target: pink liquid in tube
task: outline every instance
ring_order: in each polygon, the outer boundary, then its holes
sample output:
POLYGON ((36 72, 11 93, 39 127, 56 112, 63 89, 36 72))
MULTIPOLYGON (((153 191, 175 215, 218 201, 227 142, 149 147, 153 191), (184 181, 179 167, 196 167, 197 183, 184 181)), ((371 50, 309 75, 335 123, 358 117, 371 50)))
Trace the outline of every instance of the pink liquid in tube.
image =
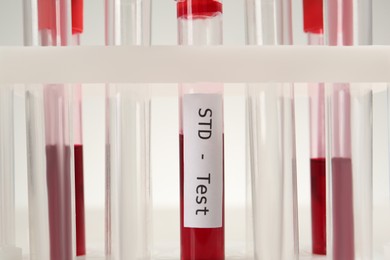
POLYGON ((352 185, 353 181, 352 176, 352 163, 350 158, 332 158, 332 181, 333 203, 333 223, 334 227, 333 232, 333 260, 354 260, 354 229, 353 206, 353 189, 352 185))
POLYGON ((48 191, 49 220, 50 252, 51 260, 68 260, 73 258, 71 254, 72 250, 72 223, 71 196, 68 196, 71 194, 70 161, 70 150, 69 146, 55 145, 46 145, 46 152, 47 181, 48 191))
POLYGON ((351 133, 351 96, 349 84, 334 84, 333 87, 332 101, 333 111, 332 140, 333 144, 332 151, 332 203, 333 242, 333 259, 338 260, 353 260, 355 257, 354 218, 353 205, 354 201, 353 192, 353 178, 351 154, 352 154, 351 133))
POLYGON ((353 187, 353 178, 351 154, 351 101, 350 86, 347 84, 333 84, 333 90, 332 101, 333 111, 332 140, 333 144, 332 151, 332 203, 333 245, 333 259, 338 260, 353 260, 355 252, 354 238, 353 187))
MULTIPOLYGON (((332 85, 332 142, 331 181, 332 187, 330 191, 332 194, 332 217, 333 247, 332 252, 334 260, 351 260, 355 259, 355 249, 354 211, 353 207, 354 203, 353 188, 352 153, 351 104, 351 99, 350 84, 339 84, 332 85)), ((359 43, 354 41, 354 15, 355 5, 354 0, 328 0, 328 41, 330 46, 349 46, 359 43)))

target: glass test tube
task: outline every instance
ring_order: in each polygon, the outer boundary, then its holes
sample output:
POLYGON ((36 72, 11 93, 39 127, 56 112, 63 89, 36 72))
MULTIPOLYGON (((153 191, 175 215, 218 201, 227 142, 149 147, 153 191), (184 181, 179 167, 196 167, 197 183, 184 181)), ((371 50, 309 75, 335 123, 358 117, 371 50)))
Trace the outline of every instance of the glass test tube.
MULTIPOLYGON (((253 233, 254 237, 254 259, 298 259, 298 231, 295 142, 294 95, 292 84, 269 84, 249 84, 247 88, 248 130, 250 143, 250 166, 252 186, 247 188, 252 190, 253 233)), ((291 1, 287 0, 268 1, 264 0, 246 0, 247 25, 247 43, 251 45, 292 45, 291 1)))
MULTIPOLYGON (((366 259, 372 259, 372 91, 369 84, 335 83, 327 90, 330 102, 330 132, 329 136, 331 160, 327 178, 329 196, 328 217, 328 252, 335 260, 366 259)), ((361 1, 349 0, 327 0, 327 40, 329 45, 334 46, 368 45, 372 44, 372 4, 370 0, 361 1)))
MULTIPOLYGON (((29 211, 30 235, 30 259, 49 260, 70 260, 75 256, 74 194, 73 151, 71 136, 72 117, 71 108, 72 92, 70 86, 55 83, 51 84, 27 86, 26 91, 27 148, 28 154, 29 211)), ((66 46, 71 44, 72 24, 70 11, 72 2, 68 0, 31 0, 25 2, 25 13, 31 12, 27 17, 25 35, 29 37, 24 41, 30 45, 48 46, 66 46)))
MULTIPOLYGON (((390 150, 390 86, 387 86, 387 112, 388 110, 387 119, 387 130, 389 133, 389 152, 390 150)), ((390 152, 389 154, 389 160, 390 158, 390 152)), ((389 246, 390 248, 390 245, 389 246)))
MULTIPOLYGON (((196 259, 224 259, 225 255, 224 230, 224 136, 223 120, 223 84, 213 84, 205 83, 187 84, 183 83, 179 87, 179 115, 180 127, 179 131, 180 151, 180 200, 181 260, 196 259)), ((217 0, 178 0, 177 7, 179 45, 222 45, 222 2, 217 0)))
MULTIPOLYGON (((388 126, 387 124, 389 143, 389 152, 388 156, 390 162, 390 85, 388 85, 387 88, 387 108, 388 126)), ((384 251, 385 259, 390 259, 390 240, 388 240, 384 246, 384 251)), ((390 197, 389 195, 388 202, 389 202, 388 206, 390 207, 390 197)), ((390 233, 389 236, 386 238, 390 239, 390 233)), ((390 180, 390 174, 389 175, 389 182, 390 180)), ((390 171, 388 172, 390 173, 390 171)))
POLYGON ((14 160, 14 133, 13 96, 13 87, 6 85, 0 85, 0 259, 9 260, 17 260, 22 259, 22 250, 16 247, 15 240, 15 183, 14 160))
MULTIPOLYGON (((73 86, 73 127, 74 149, 75 182, 75 206, 76 218, 75 222, 76 226, 76 255, 81 256, 86 254, 86 245, 85 222, 85 211, 84 188, 84 165, 82 127, 82 84, 77 84, 73 86)), ((72 46, 80 46, 80 37, 83 31, 83 0, 72 0, 71 4, 72 16, 72 46)))
MULTIPOLYGON (((149 259, 151 255, 151 196, 150 173, 150 86, 143 84, 109 84, 106 89, 106 131, 106 213, 106 255, 111 256, 111 259, 149 259)), ((149 46, 150 42, 151 9, 150 0, 106 0, 106 44, 114 46, 122 45, 149 46)))
MULTIPOLYGON (((312 245, 312 252, 315 254, 326 255, 326 168, 326 144, 325 138, 326 134, 325 123, 325 83, 308 83, 310 100, 310 180, 311 186, 311 223, 312 245)), ((324 45, 323 15, 323 0, 303 0, 304 14, 304 30, 307 35, 309 45, 324 45)))

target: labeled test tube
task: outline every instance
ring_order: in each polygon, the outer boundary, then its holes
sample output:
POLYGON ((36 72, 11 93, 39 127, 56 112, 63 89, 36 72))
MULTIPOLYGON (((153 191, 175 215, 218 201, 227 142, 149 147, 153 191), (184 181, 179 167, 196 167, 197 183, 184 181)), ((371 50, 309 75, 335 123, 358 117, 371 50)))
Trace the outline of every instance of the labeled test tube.
POLYGON ((0 85, 0 165, 0 259, 9 260, 17 260, 22 259, 22 250, 16 246, 15 239, 15 183, 14 160, 14 135, 13 94, 13 90, 12 86, 4 85, 0 85))
MULTIPOLYGON (((328 88, 330 123, 329 137, 330 157, 327 183, 329 196, 328 217, 328 252, 335 260, 364 259, 372 259, 372 91, 369 84, 334 83, 328 88)), ((327 41, 330 46, 368 45, 372 43, 372 4, 370 0, 361 1, 349 0, 327 0, 327 41)))
MULTIPOLYGON (((180 208, 181 260, 210 259, 221 260, 225 258, 224 227, 224 153, 223 100, 223 84, 214 84, 204 83, 188 84, 182 83, 179 87, 179 115, 180 127, 179 131, 180 151, 180 208)), ((178 0, 177 5, 177 13, 180 45, 222 45, 222 2, 217 0, 178 0)))
MULTIPOLYGON (((30 259, 51 260, 70 260, 75 256, 74 195, 73 143, 71 139, 72 123, 72 112, 71 108, 72 90, 68 85, 54 83, 42 85, 32 85, 26 87, 26 103, 28 170, 29 203, 30 243, 30 259)), ((71 44, 72 25, 71 14, 71 0, 31 0, 25 2, 25 12, 30 14, 25 16, 26 43, 30 45, 49 46, 66 46, 71 44)))
MULTIPOLYGON (((308 83, 308 89, 310 100, 310 172, 311 194, 311 223, 312 245, 312 252, 315 254, 326 255, 326 167, 326 143, 325 138, 326 134, 325 121, 325 83, 308 83)), ((303 0, 304 14, 304 30, 307 35, 309 45, 324 45, 323 7, 323 0, 303 0)))
MULTIPOLYGON (((151 196, 150 173, 150 87, 145 84, 109 84, 106 89, 106 138, 106 241, 106 254, 114 260, 129 259, 150 259, 151 255, 151 196)), ((112 46, 126 45, 141 46, 150 46, 150 31, 151 15, 150 0, 106 0, 106 44, 112 46)))
MULTIPOLYGON (((249 146, 251 182, 252 198, 254 253, 254 259, 298 259, 298 226, 297 207, 296 172, 294 103, 293 85, 288 83, 270 83, 268 84, 248 84, 247 89, 247 102, 249 146)), ((292 44, 291 9, 291 1, 285 0, 246 0, 247 25, 247 45, 287 45, 292 44)))

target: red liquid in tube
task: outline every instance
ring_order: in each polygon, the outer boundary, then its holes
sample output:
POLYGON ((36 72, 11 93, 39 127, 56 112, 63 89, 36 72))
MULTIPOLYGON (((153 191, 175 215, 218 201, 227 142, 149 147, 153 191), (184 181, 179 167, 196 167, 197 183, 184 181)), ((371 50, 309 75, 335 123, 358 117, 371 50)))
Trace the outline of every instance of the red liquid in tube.
POLYGON ((312 225, 312 250, 314 254, 326 255, 326 190, 326 162, 325 158, 315 158, 311 160, 311 203, 312 225))
MULTIPOLYGON (((211 98, 213 94, 224 92, 218 89, 215 93, 198 89, 196 92, 188 91, 188 103, 183 102, 183 107, 181 113, 183 122, 187 122, 187 126, 183 125, 184 135, 193 132, 184 139, 183 133, 179 135, 180 147, 180 210, 181 244, 181 260, 225 260, 224 229, 224 172, 223 165, 224 161, 223 148, 223 105, 219 105, 211 109, 210 105, 214 106, 219 99, 211 98), (199 132, 193 133, 194 125, 201 125, 207 128, 208 123, 201 121, 197 122, 190 114, 185 114, 184 104, 190 105, 194 100, 191 93, 198 95, 205 95, 195 102, 206 102, 208 110, 216 116, 213 120, 213 134, 217 133, 222 135, 210 140, 199 136, 199 132), (199 194, 198 190, 199 186, 204 186, 201 190, 209 192, 208 197, 201 195, 200 199, 204 199, 208 202, 199 202, 194 193, 199 194), (206 149, 204 154, 199 154, 199 162, 193 152, 200 148, 206 149), (205 218, 198 214, 199 205, 202 204, 201 215, 204 209, 205 218), (198 135, 199 139, 195 141, 188 137, 198 135), (189 198, 197 200, 189 200, 186 205, 184 200, 189 198), (191 181, 201 181, 198 186, 191 181), (206 207, 211 213, 206 216, 206 207), (199 172, 199 178, 192 175, 199 172), (191 176, 191 178, 185 180, 185 176, 191 176), (189 165, 184 165, 186 158, 189 165), (206 139, 210 143, 206 145, 206 139), (207 165, 201 164, 206 161, 207 165), (201 167, 211 167, 211 169, 201 167), (206 188, 206 184, 211 186, 206 188), (205 156, 206 160, 202 161, 205 156), (209 160, 206 158, 214 158, 209 160)), ((198 42, 194 41, 188 45, 209 45, 222 44, 219 33, 210 32, 210 27, 213 22, 217 31, 222 31, 220 20, 217 16, 222 14, 222 5, 220 1, 210 0, 178 0, 177 5, 177 16, 182 23, 188 23, 188 30, 182 27, 179 35, 200 40, 198 42), (209 23, 196 23, 201 19, 210 19, 209 23), (205 34, 208 34, 206 41, 201 40, 205 34), (195 22, 197 29, 192 30, 195 22)), ((191 111, 198 111, 199 106, 195 105, 191 111)), ((178 38, 180 43, 182 38, 178 38)), ((201 118, 205 117, 199 114, 201 118)))
MULTIPOLYGON (((326 225, 326 158, 311 158, 311 192, 312 236, 312 252, 315 254, 326 255, 327 251, 327 246, 326 242, 327 238, 326 225)), ((323 0, 303 0, 304 22, 304 31, 316 39, 322 39, 324 31, 323 27, 323 0)), ((324 100, 321 100, 322 95, 319 95, 320 98, 313 99, 312 102, 316 102, 318 104, 312 104, 313 113, 317 113, 319 121, 313 121, 312 124, 316 122, 320 128, 313 128, 312 131, 320 131, 317 133, 312 133, 312 135, 318 134, 320 139, 324 137, 325 129, 324 125, 325 119, 324 100)), ((321 146, 320 141, 315 139, 310 141, 319 146, 321 146)), ((321 85, 314 85, 309 87, 320 88, 321 85)), ((318 45, 322 43, 314 43, 318 45)), ((309 39, 309 44, 312 44, 309 39)))
POLYGON ((83 162, 83 145, 74 145, 75 163, 75 179, 76 209, 76 250, 77 256, 86 255, 85 236, 85 216, 84 193, 84 185, 83 162))
POLYGON ((184 227, 184 157, 184 139, 183 135, 179 135, 180 149, 180 211, 181 233, 181 260, 221 260, 225 259, 224 250, 224 214, 223 212, 222 227, 220 228, 188 228, 184 227))

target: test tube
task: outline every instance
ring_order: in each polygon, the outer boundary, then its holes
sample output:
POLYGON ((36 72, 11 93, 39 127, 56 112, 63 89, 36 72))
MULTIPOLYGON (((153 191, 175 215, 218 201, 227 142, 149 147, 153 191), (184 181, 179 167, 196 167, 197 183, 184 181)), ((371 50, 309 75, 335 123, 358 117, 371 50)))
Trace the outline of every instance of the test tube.
POLYGON ((0 85, 0 259, 9 260, 17 260, 22 259, 22 252, 21 248, 16 247, 15 238, 15 183, 14 160, 14 131, 13 98, 13 90, 12 86, 6 85, 0 85))
MULTIPOLYGON (((308 88, 310 99, 310 172, 311 194, 311 223, 312 245, 312 252, 315 254, 326 255, 326 241, 327 237, 326 230, 326 143, 325 138, 326 134, 325 117, 325 83, 309 83, 308 88)), ((303 0, 304 14, 304 31, 307 35, 309 45, 324 45, 323 7, 323 0, 303 0)))
POLYGON ((74 95, 73 100, 74 100, 73 105, 73 127, 74 149, 74 156, 75 178, 75 192, 76 228, 76 252, 77 256, 81 256, 86 254, 85 214, 84 187, 84 166, 83 155, 84 151, 83 147, 82 128, 82 85, 74 85, 73 91, 74 95))
MULTIPOLYGON (((28 166, 30 245, 30 259, 49 260, 71 260, 76 255, 75 248, 75 210, 73 154, 72 129, 72 112, 71 108, 72 96, 71 86, 54 83, 42 85, 30 85, 26 87, 26 111, 28 166)), ((71 44, 72 25, 71 16, 71 0, 30 0, 25 2, 25 12, 31 14, 25 16, 26 31, 25 35, 30 37, 24 40, 30 45, 49 46, 66 46, 71 44)))
MULTIPOLYGON (((106 254, 114 260, 127 259, 149 259, 151 255, 151 208, 150 159, 150 87, 145 84, 109 84, 106 90, 106 131, 106 171, 106 254)), ((150 33, 151 15, 150 0, 106 0, 106 45, 115 46, 123 45, 144 46, 150 46, 150 33)))
POLYGON ((328 186, 330 206, 328 223, 331 223, 330 237, 328 237, 329 253, 335 259, 372 259, 372 253, 372 90, 365 84, 335 84, 328 94, 330 98, 331 142, 331 166, 328 176, 328 186))
MULTIPOLYGON (((221 260, 225 258, 224 197, 224 143, 223 100, 223 84, 198 83, 192 84, 181 83, 179 87, 179 117, 180 127, 179 131, 180 153, 180 219, 181 241, 181 259, 210 259, 221 260)), ((178 0, 177 5, 177 11, 179 40, 179 45, 194 45, 201 46, 222 44, 222 3, 218 0, 178 0)))
MULTIPOLYGON (((330 157, 327 180, 328 198, 328 254, 336 260, 363 259, 372 259, 372 91, 369 84, 334 83, 327 88, 329 103, 329 118, 330 122, 329 137, 330 157)), ((335 46, 367 45, 372 44, 372 4, 370 0, 359 1, 351 0, 326 0, 327 14, 327 26, 326 37, 328 45, 335 46)))
MULTIPOLYGON (((388 117, 388 126, 389 140, 390 138, 390 86, 388 86, 387 89, 387 101, 388 117)), ((390 150, 390 140, 389 142, 389 152, 390 150)), ((390 158, 390 152, 389 154, 389 160, 390 158)), ((389 182, 390 180, 390 174, 389 176, 389 182)))
MULTIPOLYGON (((84 156, 82 128, 82 84, 77 84, 73 86, 73 128, 74 148, 75 194, 75 213, 76 218, 75 222, 76 228, 76 255, 81 256, 86 254, 86 245, 85 222, 85 211, 84 188, 84 156)), ((80 38, 84 28, 83 17, 83 0, 71 0, 72 26, 72 46, 80 46, 80 38)))
MULTIPOLYGON (((294 100, 294 92, 293 85, 288 83, 268 83, 266 84, 247 84, 247 102, 249 145, 251 181, 252 198, 254 253, 254 259, 298 259, 298 229, 296 173, 294 100)), ((246 11, 247 45, 287 45, 292 44, 291 1, 287 0, 246 0, 246 11)))

